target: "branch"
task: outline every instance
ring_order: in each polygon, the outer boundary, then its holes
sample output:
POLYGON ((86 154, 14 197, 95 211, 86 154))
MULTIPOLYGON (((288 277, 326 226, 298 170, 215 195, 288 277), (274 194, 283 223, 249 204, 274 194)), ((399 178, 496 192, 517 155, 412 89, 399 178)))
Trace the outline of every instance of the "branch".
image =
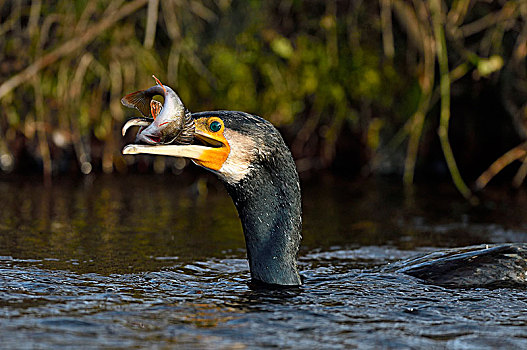
POLYGON ((463 180, 457 166, 448 137, 448 132, 450 117, 450 80, 448 66, 448 59, 446 43, 441 17, 441 0, 435 0, 430 3, 437 52, 437 58, 439 66, 441 103, 440 110, 440 123, 438 132, 443 153, 453 181, 457 189, 465 198, 473 203, 477 203, 477 199, 472 194, 470 190, 463 180))
MULTIPOLYGON (((494 162, 492 163, 490 167, 481 174, 476 181, 475 185, 477 190, 482 190, 494 176, 498 174, 505 167, 515 161, 526 156, 527 154, 527 141, 510 150, 501 156, 494 162)), ((515 183, 521 179, 518 178, 515 183)))

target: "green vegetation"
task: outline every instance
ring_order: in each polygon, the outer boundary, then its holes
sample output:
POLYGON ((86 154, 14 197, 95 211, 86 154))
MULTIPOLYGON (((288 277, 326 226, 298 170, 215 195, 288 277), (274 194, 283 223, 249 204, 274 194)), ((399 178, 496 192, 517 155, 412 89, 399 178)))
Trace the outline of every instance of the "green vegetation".
MULTIPOLYGON (((345 163, 346 169, 362 166, 367 171, 400 171, 406 185, 413 184, 418 159, 425 158, 438 132, 444 159, 455 185, 466 198, 472 197, 456 162, 456 150, 449 141, 450 123, 461 117, 452 112, 451 102, 459 91, 470 91, 477 83, 498 86, 500 93, 495 98, 513 118, 500 118, 498 122, 512 124, 520 137, 527 137, 527 79, 525 59, 527 52, 527 3, 523 1, 416 0, 340 1, 232 1, 228 0, 184 1, 169 0, 57 1, 51 4, 36 0, 0 2, 0 167, 5 172, 22 169, 30 158, 48 179, 52 174, 77 169, 85 173, 95 170, 124 172, 129 166, 119 152, 123 144, 119 129, 130 112, 121 107, 120 99, 124 94, 153 85, 152 74, 175 88, 191 111, 214 109, 238 109, 261 115, 282 129, 290 144, 301 171, 326 168, 345 163)), ((162 171, 166 165, 164 160, 155 169, 162 171)))

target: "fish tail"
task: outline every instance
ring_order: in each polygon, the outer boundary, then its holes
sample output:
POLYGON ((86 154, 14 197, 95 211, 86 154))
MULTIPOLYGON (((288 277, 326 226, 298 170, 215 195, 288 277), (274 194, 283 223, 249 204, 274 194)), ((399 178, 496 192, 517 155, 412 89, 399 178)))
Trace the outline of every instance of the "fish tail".
POLYGON ((125 106, 131 108, 135 108, 139 110, 145 117, 149 117, 151 110, 150 104, 153 98, 148 94, 145 93, 145 90, 141 90, 136 92, 131 93, 125 96, 121 99, 121 103, 125 106))

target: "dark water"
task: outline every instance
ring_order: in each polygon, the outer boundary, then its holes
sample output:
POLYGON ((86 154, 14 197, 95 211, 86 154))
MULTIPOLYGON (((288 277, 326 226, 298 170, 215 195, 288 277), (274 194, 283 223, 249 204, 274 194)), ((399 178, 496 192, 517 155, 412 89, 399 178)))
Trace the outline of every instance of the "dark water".
POLYGON ((403 194, 398 186, 376 181, 353 183, 329 178, 304 185, 304 239, 299 261, 306 284, 298 289, 278 290, 251 290, 247 284, 249 276, 240 224, 233 205, 219 183, 208 179, 193 184, 177 177, 143 177, 131 175, 117 178, 104 177, 57 181, 51 188, 44 188, 38 179, 0 179, 0 343, 2 348, 209 348, 222 349, 267 348, 403 348, 527 348, 527 295, 525 289, 449 289, 425 284, 410 276, 370 272, 375 268, 395 261, 441 248, 493 242, 527 242, 527 198, 521 193, 513 197, 498 192, 489 194, 480 207, 472 208, 448 187, 419 188, 412 194, 403 194))

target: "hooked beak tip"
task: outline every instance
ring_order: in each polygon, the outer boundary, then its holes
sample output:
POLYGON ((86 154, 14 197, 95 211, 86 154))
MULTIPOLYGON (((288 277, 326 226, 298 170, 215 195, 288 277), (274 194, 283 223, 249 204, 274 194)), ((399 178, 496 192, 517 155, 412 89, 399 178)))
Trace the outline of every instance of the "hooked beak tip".
POLYGON ((143 118, 133 118, 129 120, 128 120, 122 128, 121 133, 122 131, 122 134, 123 138, 129 128, 133 126, 140 126, 142 127, 149 126, 151 123, 152 122, 143 118))
POLYGON ((137 154, 137 150, 135 146, 133 145, 128 145, 124 147, 122 151, 122 154, 137 154))

